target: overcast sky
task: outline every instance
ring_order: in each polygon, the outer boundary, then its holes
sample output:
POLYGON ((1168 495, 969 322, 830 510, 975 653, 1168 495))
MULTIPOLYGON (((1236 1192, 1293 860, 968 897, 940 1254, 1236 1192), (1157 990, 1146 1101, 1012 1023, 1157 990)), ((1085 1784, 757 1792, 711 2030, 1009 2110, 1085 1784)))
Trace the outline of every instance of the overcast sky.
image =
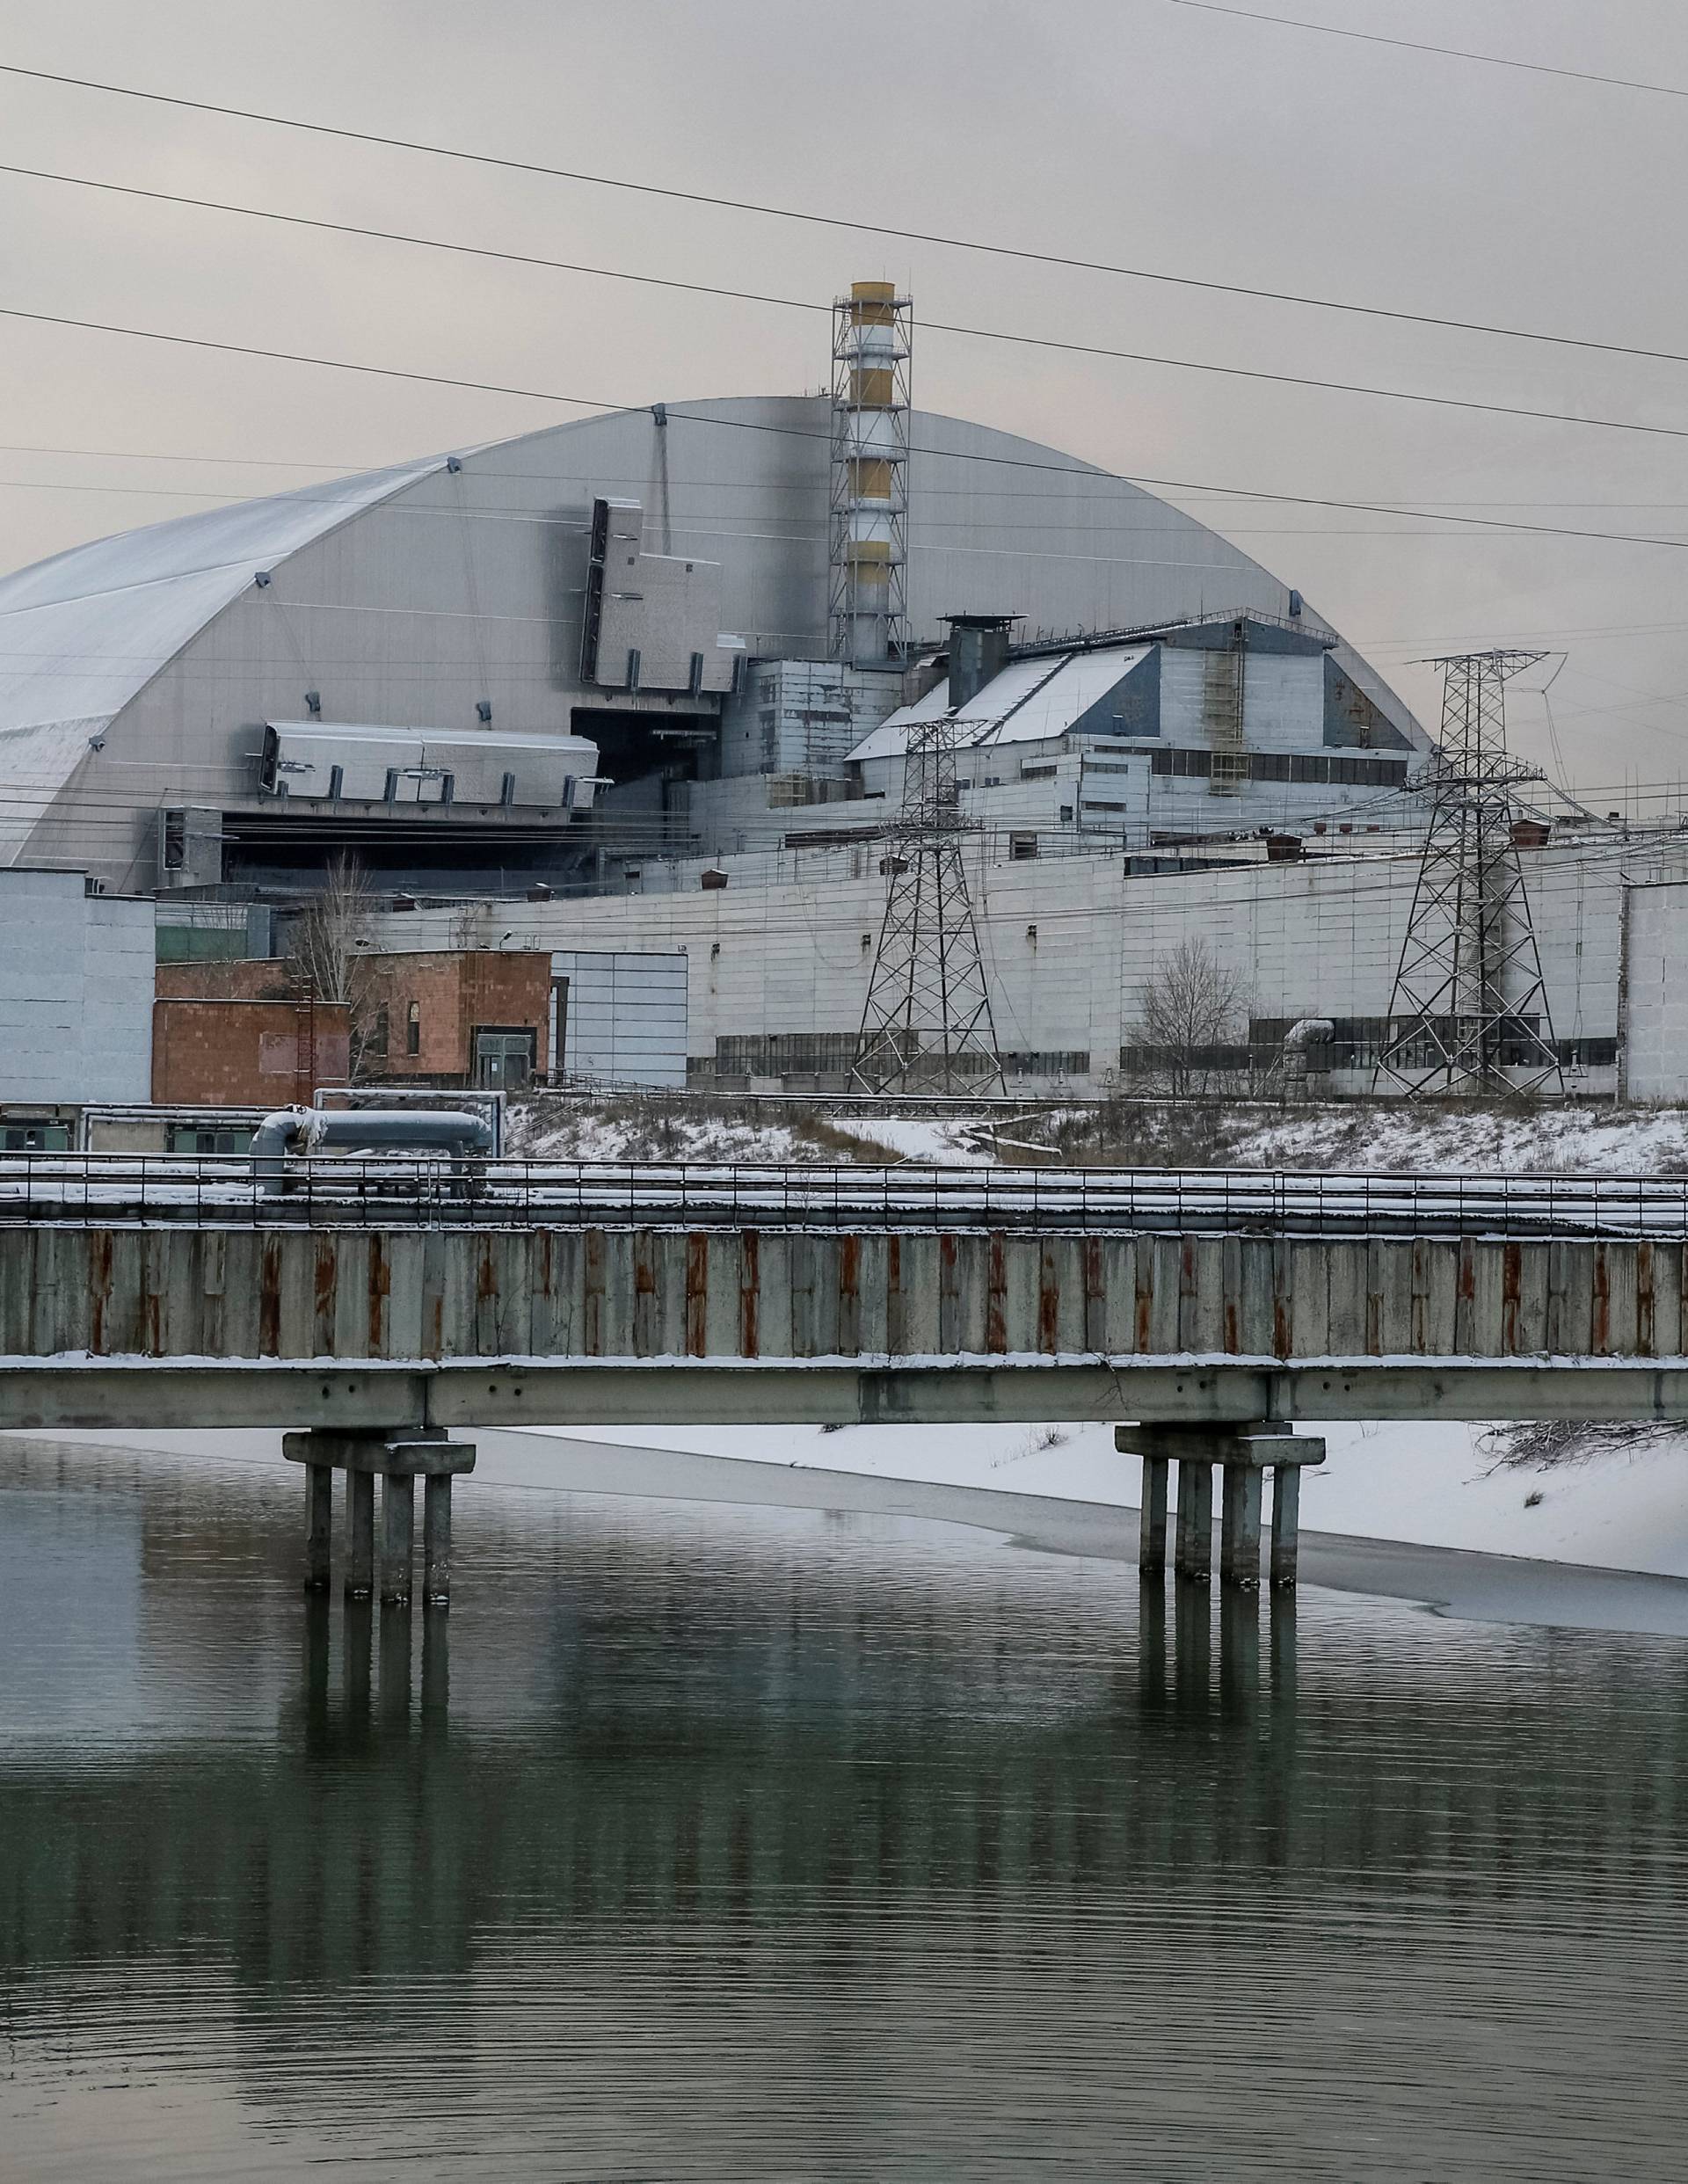
MULTIPOLYGON (((5 0, 0 60, 602 173, 1153 268, 1688 353, 1682 210, 1688 199, 1688 101, 1255 24, 1156 0, 874 0, 859 12, 807 0, 303 0, 266 10, 201 0, 5 0)), ((915 362, 920 404, 1026 433, 1129 475, 1688 539, 1688 367, 1410 326, 985 258, 505 172, 0 76, 0 157, 9 163, 823 302, 853 277, 891 275, 911 288, 920 317, 1677 429, 1683 438, 1506 419, 925 333, 915 362)), ((577 394, 607 405, 818 387, 826 375, 826 322, 810 315, 295 229, 0 174, 0 305, 577 394)), ((0 568, 187 509, 579 415, 538 401, 396 382, 0 319, 0 568)), ((1171 493, 1304 593, 1435 722, 1437 684, 1415 656, 1505 641, 1568 652, 1551 700, 1570 776, 1603 805, 1609 785, 1688 777, 1688 550, 1461 530, 1394 517, 1171 493)), ((1688 12, 1678 0, 1240 0, 1260 11, 1688 89, 1688 12)), ((1515 746, 1552 762, 1542 701, 1515 702, 1515 746)))

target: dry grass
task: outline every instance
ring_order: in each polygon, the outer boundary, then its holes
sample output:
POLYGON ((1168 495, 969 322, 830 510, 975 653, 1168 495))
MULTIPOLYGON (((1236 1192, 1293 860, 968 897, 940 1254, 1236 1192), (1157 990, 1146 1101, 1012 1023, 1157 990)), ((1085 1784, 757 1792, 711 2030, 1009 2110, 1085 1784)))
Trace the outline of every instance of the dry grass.
POLYGON ((508 1117, 509 1149, 519 1156, 645 1161, 805 1160, 828 1163, 896 1164, 902 1156, 880 1141, 816 1114, 803 1105, 703 1095, 651 1093, 599 1101, 541 1092, 511 1103, 508 1117))

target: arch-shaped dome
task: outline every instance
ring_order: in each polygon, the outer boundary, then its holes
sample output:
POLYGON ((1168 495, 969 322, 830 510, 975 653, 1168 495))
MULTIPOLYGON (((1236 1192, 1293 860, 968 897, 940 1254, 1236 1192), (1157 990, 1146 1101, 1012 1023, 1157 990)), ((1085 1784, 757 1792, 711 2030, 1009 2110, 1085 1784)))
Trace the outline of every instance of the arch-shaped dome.
MULTIPOLYGON (((599 496, 638 499, 658 550, 720 564, 720 620, 760 656, 821 658, 826 650, 829 413, 825 397, 746 397, 594 415, 469 449, 196 514, 84 546, 0 579, 0 861, 74 863, 127 885, 151 884, 151 846, 161 804, 201 805, 238 817, 258 807, 255 766, 265 723, 319 708, 324 719, 452 732, 492 718, 513 732, 566 733, 577 704, 602 702, 578 671, 591 504, 599 496)), ((1110 629, 1246 609, 1287 616, 1291 588, 1193 516, 1073 456, 995 429, 918 411, 911 420, 910 621, 923 637, 950 611, 1017 613, 1029 631, 1110 629)), ((1345 668, 1417 748, 1429 741, 1397 696, 1340 642, 1345 668)), ((658 716, 666 701, 634 695, 615 703, 658 716)))

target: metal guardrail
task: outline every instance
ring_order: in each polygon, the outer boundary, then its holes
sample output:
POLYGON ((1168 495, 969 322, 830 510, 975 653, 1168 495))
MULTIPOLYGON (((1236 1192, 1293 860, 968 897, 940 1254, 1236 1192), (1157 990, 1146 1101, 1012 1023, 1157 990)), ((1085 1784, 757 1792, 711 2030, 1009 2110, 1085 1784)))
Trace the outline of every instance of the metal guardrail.
POLYGON ((1069 1230, 1356 1237, 1469 1234, 1527 1239, 1621 1237, 1688 1241, 1688 1179, 1636 1177, 926 1166, 771 1166, 685 1162, 448 1161, 411 1158, 320 1158, 290 1162, 284 1188, 268 1196, 257 1187, 245 1158, 28 1154, 0 1156, 0 1224, 154 1225, 394 1228, 445 1226, 491 1229, 615 1226, 915 1230, 1069 1230))

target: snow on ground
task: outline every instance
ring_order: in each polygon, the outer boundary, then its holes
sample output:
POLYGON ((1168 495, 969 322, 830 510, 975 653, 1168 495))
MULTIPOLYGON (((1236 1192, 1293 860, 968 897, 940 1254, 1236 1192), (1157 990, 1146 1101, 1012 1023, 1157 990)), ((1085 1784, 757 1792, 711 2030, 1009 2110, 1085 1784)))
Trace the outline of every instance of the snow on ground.
MULTIPOLYGON (((1486 1428, 1452 1423, 1326 1425, 1328 1461, 1303 1474, 1302 1522, 1310 1530, 1688 1577, 1688 1439, 1536 1470, 1497 1467, 1486 1428)), ((1115 1451, 1111 1425, 1051 1427, 750 1427, 545 1430, 562 1438, 925 1481, 1137 1506, 1140 1467, 1115 1451)))
POLYGON ((637 1110, 600 1112, 584 1107, 559 1125, 523 1135, 517 1150, 524 1159, 618 1162, 673 1161, 768 1164, 807 1163, 837 1159, 816 1143, 798 1138, 787 1125, 731 1119, 717 1115, 665 1117, 658 1124, 637 1110))
POLYGON ((981 1131, 979 1117, 893 1117, 873 1114, 840 1116, 840 1120, 853 1131, 886 1147, 900 1160, 923 1164, 974 1166, 989 1163, 993 1159, 989 1132, 981 1131))
POLYGON ((950 1166, 1036 1162, 1041 1140, 1061 1124, 1075 1127, 1070 1164, 1143 1164, 1335 1171, 1688 1176, 1688 1110, 1593 1107, 1458 1112, 1394 1103, 1337 1103, 1295 1109, 1247 1103, 1208 1108, 1134 1103, 1110 1111, 1084 1107, 1015 1117, 1002 1124, 997 1139, 979 1114, 937 1112, 884 1114, 854 1106, 775 1110, 766 1119, 754 1103, 673 1098, 560 1105, 543 1102, 512 1110, 512 1150, 524 1158, 616 1161, 694 1161, 823 1164, 889 1160, 950 1166))
POLYGON ((1487 1110, 1459 1113, 1382 1104, 1356 1108, 1337 1105, 1243 1125, 1228 1147, 1238 1166, 1376 1170, 1422 1174, 1436 1171, 1659 1175, 1688 1174, 1688 1117, 1680 1110, 1545 1108, 1530 1113, 1487 1110))

